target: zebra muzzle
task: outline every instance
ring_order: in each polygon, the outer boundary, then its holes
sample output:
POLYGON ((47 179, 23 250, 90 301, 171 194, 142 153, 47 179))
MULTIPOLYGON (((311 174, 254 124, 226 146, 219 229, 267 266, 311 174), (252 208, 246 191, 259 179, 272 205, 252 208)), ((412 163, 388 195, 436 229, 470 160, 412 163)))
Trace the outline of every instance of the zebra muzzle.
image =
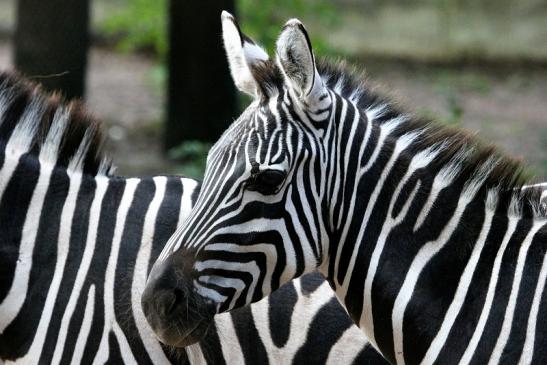
POLYGON ((213 316, 216 311, 214 306, 205 300, 193 290, 191 274, 182 272, 181 267, 192 267, 188 265, 175 265, 175 261, 181 261, 170 257, 164 261, 158 262, 154 265, 141 298, 141 303, 144 315, 160 341, 169 346, 182 347, 190 345, 197 342, 203 338, 213 320, 213 316))

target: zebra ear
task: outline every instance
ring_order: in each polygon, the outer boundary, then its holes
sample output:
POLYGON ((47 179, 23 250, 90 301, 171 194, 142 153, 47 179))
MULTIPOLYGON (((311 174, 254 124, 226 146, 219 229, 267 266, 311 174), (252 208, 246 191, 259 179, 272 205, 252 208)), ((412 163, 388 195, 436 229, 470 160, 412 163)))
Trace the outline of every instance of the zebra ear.
POLYGON ((258 96, 259 90, 257 83, 250 70, 250 66, 258 62, 269 60, 267 53, 251 39, 241 32, 236 20, 230 13, 223 11, 221 17, 224 46, 226 51, 232 77, 238 89, 254 97, 258 96))
POLYGON ((320 76, 316 68, 315 59, 308 34, 302 23, 296 19, 291 19, 285 25, 277 41, 277 62, 284 75, 287 82, 297 93, 300 97, 309 101, 315 97, 319 97, 323 93, 324 87, 320 76))

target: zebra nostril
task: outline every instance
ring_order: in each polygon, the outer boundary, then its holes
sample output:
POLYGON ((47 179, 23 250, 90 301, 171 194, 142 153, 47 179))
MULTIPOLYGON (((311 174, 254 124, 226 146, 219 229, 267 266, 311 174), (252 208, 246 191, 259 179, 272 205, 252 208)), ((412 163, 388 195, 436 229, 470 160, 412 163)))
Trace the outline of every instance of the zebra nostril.
POLYGON ((166 295, 170 296, 165 300, 165 305, 166 311, 164 312, 168 315, 171 315, 175 313, 182 303, 184 299, 184 294, 182 290, 177 288, 176 287, 173 291, 166 295))

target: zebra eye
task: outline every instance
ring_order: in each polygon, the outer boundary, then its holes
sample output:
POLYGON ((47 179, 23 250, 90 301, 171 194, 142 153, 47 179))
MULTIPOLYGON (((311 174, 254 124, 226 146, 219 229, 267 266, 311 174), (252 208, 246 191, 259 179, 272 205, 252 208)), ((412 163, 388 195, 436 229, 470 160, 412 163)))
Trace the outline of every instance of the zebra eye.
POLYGON ((286 177, 286 173, 283 171, 271 169, 267 170, 259 171, 251 175, 250 179, 246 182, 246 189, 250 191, 256 191, 262 194, 266 195, 270 195, 274 194, 278 192, 286 177))

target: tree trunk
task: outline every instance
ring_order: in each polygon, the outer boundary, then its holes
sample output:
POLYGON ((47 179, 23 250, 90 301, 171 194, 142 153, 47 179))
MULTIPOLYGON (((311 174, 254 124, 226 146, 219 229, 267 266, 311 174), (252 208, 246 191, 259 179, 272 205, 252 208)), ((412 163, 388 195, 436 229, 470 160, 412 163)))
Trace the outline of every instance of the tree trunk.
POLYGON ((170 0, 169 46, 168 66, 169 70, 168 85, 168 107, 167 124, 165 130, 165 149, 172 148, 184 140, 216 141, 237 114, 237 101, 235 91, 228 67, 221 37, 221 23, 220 16, 222 10, 234 12, 234 0, 204 0, 200 1, 170 0))
POLYGON ((29 77, 42 84, 47 90, 60 90, 67 98, 83 97, 85 90, 85 73, 87 61, 89 14, 89 0, 17 0, 17 27, 15 37, 15 63, 18 70, 29 77))

